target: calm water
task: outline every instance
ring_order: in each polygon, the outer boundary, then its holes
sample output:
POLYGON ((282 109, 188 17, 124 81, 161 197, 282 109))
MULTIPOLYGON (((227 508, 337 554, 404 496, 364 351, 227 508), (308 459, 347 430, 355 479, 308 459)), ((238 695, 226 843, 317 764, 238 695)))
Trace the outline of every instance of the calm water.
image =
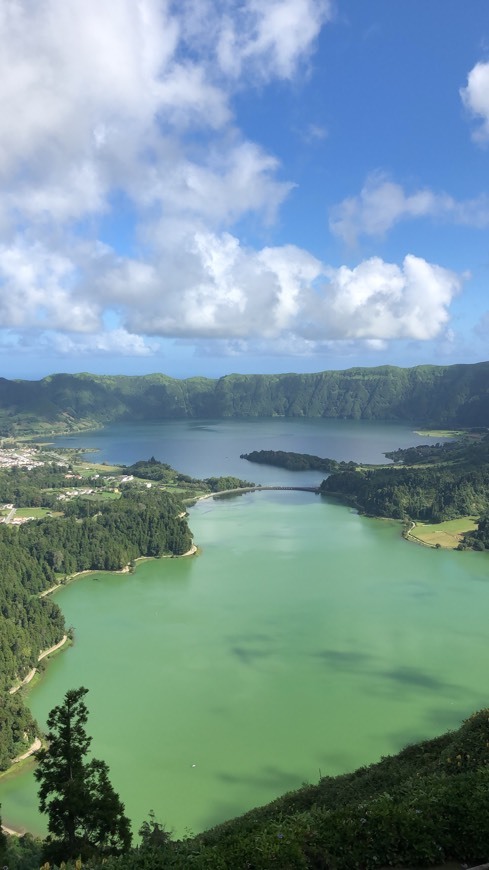
MULTIPOLYGON (((287 482, 298 479, 297 473, 256 465, 240 459, 240 455, 254 450, 267 449, 301 452, 343 460, 356 460, 371 463, 385 462, 384 451, 426 442, 426 438, 415 434, 413 428, 397 424, 336 420, 316 420, 276 418, 257 420, 171 421, 160 424, 122 425, 108 427, 104 430, 55 439, 56 445, 73 447, 80 446, 95 448, 98 452, 94 455, 88 454, 87 459, 127 464, 154 456, 161 461, 168 463, 178 470, 196 477, 231 475, 264 483, 287 482)), ((317 480, 318 472, 301 473, 301 481, 317 480)))
MULTIPOLYGON (((345 771, 399 749, 408 742, 454 727, 470 712, 487 704, 487 616, 489 600, 488 561, 483 554, 434 551, 404 542, 397 524, 361 518, 349 509, 308 494, 268 492, 200 503, 191 511, 190 524, 203 553, 196 559, 142 562, 133 576, 96 575, 81 579, 56 595, 68 623, 76 626, 76 644, 51 664, 45 677, 30 695, 32 711, 42 721, 68 688, 87 685, 94 754, 109 762, 112 780, 137 828, 150 810, 177 832, 198 831, 323 774, 345 771)), ((0 783, 3 818, 42 832, 32 775, 0 783)), ((349 458, 395 446, 384 443, 362 443, 360 426, 352 426, 356 449, 347 450, 348 423, 333 428, 349 458)), ((144 455, 133 432, 120 432, 115 445, 119 450, 125 437, 134 453, 123 458, 127 462, 144 455)), ((205 458, 205 434, 198 457, 208 474, 221 470, 205 458)), ((146 430, 145 446, 165 442, 160 432, 146 430)), ((335 456, 329 443, 325 450, 307 443, 307 452, 335 456)), ((328 438, 313 426, 304 426, 307 437, 328 438)), ((266 446, 261 437, 244 449, 266 446)), ((173 461, 150 446, 150 454, 173 461)), ((112 455, 106 441, 106 460, 123 457, 112 455)), ((239 423, 237 440, 243 441, 243 425, 239 423)), ((232 448, 229 423, 224 434, 232 448)), ((367 440, 375 428, 366 427, 367 440)))

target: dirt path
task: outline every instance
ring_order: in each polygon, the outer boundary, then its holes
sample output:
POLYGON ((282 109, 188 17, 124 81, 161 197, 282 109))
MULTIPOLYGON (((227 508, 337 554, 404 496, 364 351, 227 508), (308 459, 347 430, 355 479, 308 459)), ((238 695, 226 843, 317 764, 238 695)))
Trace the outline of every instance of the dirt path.
MULTIPOLYGON (((37 670, 36 668, 32 668, 25 678, 16 686, 9 689, 9 694, 14 694, 18 691, 24 686, 28 684, 33 678, 37 670)), ((61 641, 54 645, 48 649, 40 653, 38 658, 38 662, 46 657, 53 652, 62 647, 67 640, 67 635, 65 634, 61 640, 61 641)))
POLYGON ((68 636, 65 634, 59 642, 48 649, 44 651, 39 654, 38 661, 40 661, 50 654, 63 646, 67 640, 68 636))
POLYGON ((186 557, 194 555, 197 551, 198 547, 194 544, 192 544, 191 548, 186 552, 180 555, 179 558, 186 557))
POLYGON ((8 827, 8 826, 2 824, 1 827, 2 831, 8 835, 18 837, 24 836, 21 832, 8 827))
POLYGON ((45 590, 39 594, 39 598, 43 598, 56 590, 61 587, 62 583, 59 583, 45 590))
POLYGON ((39 737, 36 737, 32 744, 26 752, 14 758, 12 763, 15 764, 26 759, 39 749, 41 748, 41 741, 39 737))
POLYGON ((36 668, 33 668, 19 684, 9 689, 9 694, 14 694, 27 684, 32 680, 36 672, 36 668))

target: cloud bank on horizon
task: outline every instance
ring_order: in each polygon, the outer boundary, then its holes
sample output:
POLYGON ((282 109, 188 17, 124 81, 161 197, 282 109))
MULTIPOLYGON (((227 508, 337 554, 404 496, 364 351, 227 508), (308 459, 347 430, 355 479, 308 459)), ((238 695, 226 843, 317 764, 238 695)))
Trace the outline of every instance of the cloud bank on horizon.
POLYGON ((465 22, 463 6, 451 22, 442 21, 440 0, 420 13, 410 0, 400 0, 395 22, 386 0, 367 10, 348 0, 109 0, 4 0, 0 8, 0 344, 6 375, 34 376, 56 370, 166 371, 171 374, 218 374, 233 370, 317 369, 353 364, 452 362, 484 358, 489 315, 485 292, 488 268, 489 60, 484 59, 483 1, 474 0, 477 21, 465 22), (459 36, 456 50, 448 52, 444 42, 453 27, 459 36))

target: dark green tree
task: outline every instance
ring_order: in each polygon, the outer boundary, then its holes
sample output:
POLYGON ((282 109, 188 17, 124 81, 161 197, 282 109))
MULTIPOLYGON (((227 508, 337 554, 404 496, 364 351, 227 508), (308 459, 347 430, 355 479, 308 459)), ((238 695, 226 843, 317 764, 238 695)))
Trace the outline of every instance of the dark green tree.
MULTIPOLYGON (((0 859, 3 861, 6 849, 7 839, 2 829, 1 816, 0 817, 0 859)), ((1 805, 0 808, 1 810, 1 805)))
POLYGON ((48 815, 48 836, 45 843, 45 859, 58 861, 79 857, 120 854, 128 849, 131 843, 130 823, 124 813, 124 806, 108 780, 108 768, 105 762, 96 759, 85 761, 91 741, 84 728, 89 714, 83 699, 89 690, 82 687, 67 692, 62 705, 53 708, 48 717, 48 748, 39 752, 35 777, 40 784, 39 793, 40 810, 48 815))
POLYGON ((129 849, 131 842, 130 822, 124 814, 124 805, 115 791, 109 779, 109 768, 105 762, 94 758, 86 767, 86 784, 89 797, 87 806, 88 810, 85 826, 90 835, 91 842, 95 847, 98 854, 119 854, 129 849))

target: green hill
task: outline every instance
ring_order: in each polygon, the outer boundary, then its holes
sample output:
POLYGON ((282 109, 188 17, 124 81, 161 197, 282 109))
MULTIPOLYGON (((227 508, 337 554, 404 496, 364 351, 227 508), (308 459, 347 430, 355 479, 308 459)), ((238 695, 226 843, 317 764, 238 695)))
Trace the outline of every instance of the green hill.
POLYGON ((472 365, 357 368, 341 371, 328 371, 312 374, 242 375, 232 374, 216 380, 197 377, 180 381, 161 374, 141 376, 105 376, 86 374, 56 374, 37 381, 0 379, 0 434, 22 434, 45 428, 51 431, 66 431, 119 421, 153 421, 182 418, 283 417, 316 417, 405 421, 434 426, 489 426, 489 361, 472 365))

